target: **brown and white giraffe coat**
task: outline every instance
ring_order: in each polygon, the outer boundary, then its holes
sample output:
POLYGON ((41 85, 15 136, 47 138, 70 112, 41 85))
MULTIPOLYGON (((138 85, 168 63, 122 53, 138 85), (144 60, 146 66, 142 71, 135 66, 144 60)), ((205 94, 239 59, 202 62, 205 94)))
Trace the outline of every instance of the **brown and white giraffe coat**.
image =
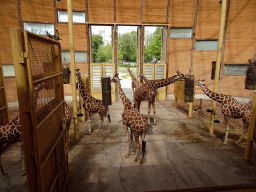
POLYGON ((169 78, 164 79, 150 80, 148 81, 143 85, 135 90, 134 95, 134 97, 136 109, 138 112, 140 109, 140 105, 142 101, 147 100, 148 100, 148 124, 150 124, 150 117, 151 105, 153 106, 154 118, 154 124, 156 124, 156 115, 155 102, 155 98, 158 93, 157 90, 158 88, 163 87, 175 82, 175 81, 180 80, 185 78, 185 76, 177 71, 177 75, 175 75, 169 78))
POLYGON ((215 93, 207 88, 206 84, 202 81, 198 80, 199 81, 195 81, 195 84, 201 87, 203 91, 207 96, 216 101, 222 104, 221 109, 222 112, 224 116, 225 121, 226 131, 224 140, 224 144, 226 144, 228 139, 229 127, 229 118, 232 118, 237 119, 242 118, 244 126, 243 132, 241 136, 237 142, 235 143, 239 143, 244 136, 244 135, 248 130, 250 119, 252 107, 248 104, 239 102, 231 96, 215 93))
POLYGON ((91 134, 91 124, 90 113, 98 113, 99 115, 101 120, 101 124, 99 126, 97 131, 95 132, 98 132, 101 126, 104 121, 104 117, 108 117, 106 116, 108 115, 109 122, 108 123, 108 132, 110 132, 110 125, 109 127, 110 119, 110 114, 109 116, 108 113, 108 106, 104 106, 102 100, 97 99, 92 96, 86 89, 80 74, 79 69, 76 69, 76 74, 79 86, 79 90, 84 102, 83 106, 85 110, 87 113, 89 125, 89 134, 91 134))
MULTIPOLYGON (((143 163, 144 155, 146 144, 145 139, 146 133, 148 129, 148 125, 144 116, 134 109, 132 102, 127 98, 123 91, 121 87, 120 79, 119 78, 117 73, 112 79, 111 81, 117 83, 118 85, 119 95, 122 101, 124 107, 124 111, 122 114, 122 120, 125 131, 126 129, 127 137, 127 153, 125 157, 130 157, 129 141, 131 142, 132 150, 132 155, 133 153, 133 135, 135 138, 135 140, 137 148, 136 155, 134 161, 135 163, 137 160, 138 152, 140 147, 139 138, 139 136, 141 136, 142 142, 142 155, 140 161, 141 165, 143 163), (131 133, 129 133, 129 129, 127 128, 130 128, 131 133)), ((149 127, 151 130, 152 128, 153 127, 149 127)))
POLYGON ((130 75, 132 79, 132 88, 134 94, 135 89, 143 85, 132 73, 129 67, 127 67, 127 70, 130 75))

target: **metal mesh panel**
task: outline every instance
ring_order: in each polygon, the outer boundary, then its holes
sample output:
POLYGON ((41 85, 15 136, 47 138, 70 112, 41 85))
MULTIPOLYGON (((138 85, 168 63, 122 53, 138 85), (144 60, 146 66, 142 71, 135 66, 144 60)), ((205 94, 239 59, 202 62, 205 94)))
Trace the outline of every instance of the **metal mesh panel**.
POLYGON ((145 76, 148 80, 152 80, 153 72, 153 66, 151 65, 149 66, 145 66, 145 70, 144 74, 145 76))
POLYGON ((47 41, 44 41, 37 38, 31 37, 29 37, 29 51, 31 59, 31 66, 32 74, 33 76, 51 72, 55 71, 54 58, 53 44, 47 41))
POLYGON ((164 77, 164 66, 156 66, 156 79, 163 79, 164 77))

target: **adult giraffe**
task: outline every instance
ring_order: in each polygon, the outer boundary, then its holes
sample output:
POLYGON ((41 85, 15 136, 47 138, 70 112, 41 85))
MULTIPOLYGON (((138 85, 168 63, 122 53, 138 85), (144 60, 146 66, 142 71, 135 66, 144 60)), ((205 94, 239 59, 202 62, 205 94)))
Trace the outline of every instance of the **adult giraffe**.
POLYGON ((178 80, 184 79, 185 77, 183 74, 178 71, 177 70, 177 74, 171 77, 164 79, 150 80, 137 89, 135 90, 134 95, 135 104, 135 108, 138 112, 140 109, 140 105, 142 101, 147 100, 148 100, 148 124, 150 124, 150 117, 151 105, 153 106, 154 118, 154 124, 156 124, 156 118, 155 99, 156 95, 158 94, 157 91, 158 88, 166 86, 178 80))
POLYGON ((244 136, 247 131, 249 126, 251 113, 252 107, 248 104, 239 102, 231 96, 216 93, 208 89, 205 83, 203 81, 205 80, 197 80, 199 81, 195 81, 195 84, 201 87, 204 93, 210 98, 222 104, 221 109, 222 112, 224 116, 226 130, 224 140, 224 144, 226 144, 228 139, 229 127, 229 118, 232 118, 237 119, 242 118, 244 126, 244 128, 241 136, 237 142, 236 143, 238 144, 244 136))

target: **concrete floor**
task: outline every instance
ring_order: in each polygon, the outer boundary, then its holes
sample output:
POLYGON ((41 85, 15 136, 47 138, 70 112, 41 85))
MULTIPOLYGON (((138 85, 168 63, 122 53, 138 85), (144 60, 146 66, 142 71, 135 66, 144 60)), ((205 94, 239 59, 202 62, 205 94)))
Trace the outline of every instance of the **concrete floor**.
MULTIPOLYGON (((123 106, 121 102, 115 102, 109 107, 112 121, 111 126, 111 134, 106 134, 107 126, 106 119, 98 135, 95 132, 99 124, 99 117, 97 113, 92 116, 92 135, 87 135, 88 126, 88 122, 79 124, 80 140, 76 143, 71 136, 70 143, 69 161, 70 175, 69 180, 66 188, 66 192, 103 191, 138 191, 169 190, 200 187, 212 187, 228 185, 255 184, 256 178, 256 161, 254 155, 252 161, 243 160, 244 150, 229 143, 225 146, 219 138, 209 136, 199 120, 193 119, 188 119, 187 114, 173 107, 173 101, 156 102, 157 116, 157 125, 153 125, 154 134, 146 136, 147 147, 144 164, 140 166, 139 162, 133 163, 133 154, 129 158, 125 158, 126 150, 126 134, 120 121, 123 110, 123 106)), ((20 176, 21 171, 20 152, 18 147, 11 147, 2 154, 2 161, 9 175, 4 177, 0 174, 0 191, 27 191, 26 182, 26 177, 20 176)), ((147 102, 143 102, 141 109, 141 113, 147 118, 147 102)), ((123 89, 131 100, 132 100, 132 94, 131 89, 123 89)), ((153 115, 151 112, 151 121, 153 124, 153 115)))
MULTIPOLYGON (((192 119, 188 119, 186 114, 173 107, 173 103, 169 101, 159 102, 156 103, 157 111, 157 125, 153 125, 154 134, 146 136, 147 145, 144 165, 140 165, 139 162, 133 163, 133 154, 129 158, 125 158, 126 150, 126 139, 125 132, 120 121, 123 110, 122 102, 113 103, 109 108, 112 119, 111 128, 112 132, 110 135, 106 133, 107 125, 105 121, 101 130, 98 134, 94 133, 98 125, 99 119, 98 115, 93 115, 92 122, 93 135, 84 135, 78 144, 71 149, 69 154, 70 162, 70 176, 66 191, 133 191, 172 190, 170 189, 205 187, 212 187, 228 185, 254 184, 256 180, 256 168, 255 159, 246 162, 243 158, 245 151, 230 144, 224 145, 222 141, 218 138, 209 136, 207 132, 203 130, 199 120, 192 119)), ((143 102, 141 110, 142 114, 147 118, 147 103, 143 102)), ((85 133, 88 128, 87 122, 79 125, 81 133, 85 133)), ((127 88, 126 93, 131 93, 127 88)))

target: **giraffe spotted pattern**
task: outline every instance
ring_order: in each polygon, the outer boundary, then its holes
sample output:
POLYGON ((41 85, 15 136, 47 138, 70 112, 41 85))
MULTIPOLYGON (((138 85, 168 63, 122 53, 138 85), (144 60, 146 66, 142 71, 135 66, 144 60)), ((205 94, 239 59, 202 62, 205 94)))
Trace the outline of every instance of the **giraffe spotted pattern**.
POLYGON ((203 81, 197 80, 199 81, 195 81, 195 84, 201 87, 204 93, 210 98, 222 104, 221 109, 222 112, 224 116, 226 131, 224 140, 224 144, 226 144, 228 139, 229 127, 229 118, 240 119, 241 117, 244 125, 244 128, 241 136, 237 142, 236 143, 238 144, 244 136, 244 135, 248 130, 250 119, 252 107, 248 104, 239 102, 231 96, 215 93, 208 89, 206 85, 203 81))

